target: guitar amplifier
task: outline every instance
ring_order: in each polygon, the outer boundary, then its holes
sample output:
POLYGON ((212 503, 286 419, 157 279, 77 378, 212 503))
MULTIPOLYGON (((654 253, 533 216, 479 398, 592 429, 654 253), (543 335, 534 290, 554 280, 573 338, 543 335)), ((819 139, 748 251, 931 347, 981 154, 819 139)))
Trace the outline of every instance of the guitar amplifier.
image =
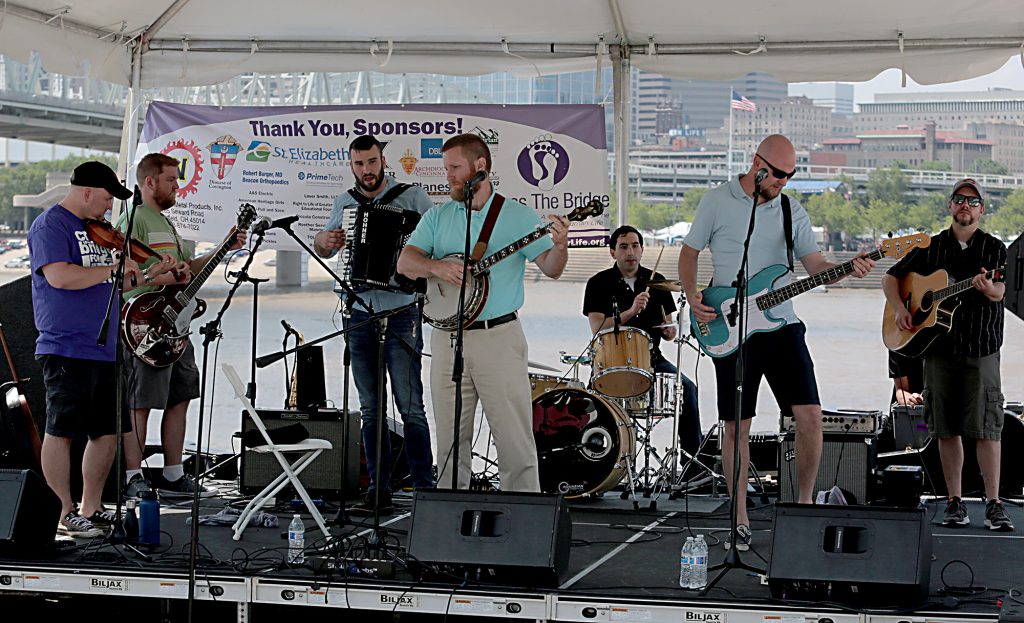
MULTIPOLYGON (((815 484, 814 491, 828 490, 835 486, 850 492, 854 495, 858 504, 866 503, 868 499, 868 488, 872 478, 877 446, 877 435, 870 435, 851 433, 842 434, 824 434, 822 452, 815 484)), ((791 433, 779 438, 781 441, 779 459, 779 502, 796 502, 799 497, 798 477, 796 463, 795 434, 791 433)))
MULTIPOLYGON (((256 410, 268 431, 301 423, 311 437, 331 441, 332 449, 321 453, 300 475, 300 480, 312 496, 339 498, 357 495, 360 464, 360 419, 358 411, 350 411, 346 422, 339 409, 321 409, 314 412, 294 410, 256 410), (346 482, 342 483, 342 466, 346 424, 348 428, 348 448, 346 482)), ((272 453, 257 453, 247 448, 242 451, 239 475, 239 489, 242 494, 251 495, 258 493, 281 473, 281 467, 272 453)), ((242 436, 259 434, 251 419, 243 412, 242 436)))
MULTIPOLYGON (((866 411, 841 409, 839 410, 823 410, 822 419, 822 429, 824 433, 850 433, 873 434, 878 433, 882 418, 882 411, 866 411)), ((783 416, 783 433, 793 433, 796 429, 795 417, 790 416, 783 416)))

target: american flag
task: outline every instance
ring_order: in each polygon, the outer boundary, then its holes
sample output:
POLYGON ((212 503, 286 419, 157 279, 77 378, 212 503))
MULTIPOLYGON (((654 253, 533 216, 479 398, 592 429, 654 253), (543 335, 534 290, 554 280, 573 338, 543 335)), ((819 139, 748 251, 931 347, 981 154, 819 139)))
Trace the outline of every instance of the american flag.
POLYGON ((756 112, 756 104, 745 97, 733 91, 731 95, 731 100, 730 107, 733 109, 740 110, 753 113, 756 112))

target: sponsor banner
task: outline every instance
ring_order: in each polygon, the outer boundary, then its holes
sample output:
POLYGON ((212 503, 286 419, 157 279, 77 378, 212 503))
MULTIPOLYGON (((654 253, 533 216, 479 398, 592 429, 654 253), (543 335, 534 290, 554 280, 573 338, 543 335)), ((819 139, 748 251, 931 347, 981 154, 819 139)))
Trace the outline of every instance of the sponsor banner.
MULTIPOLYGON (((274 219, 298 214, 293 230, 307 243, 328 223, 335 197, 354 186, 347 145, 360 135, 375 135, 384 145, 386 173, 399 181, 420 186, 437 205, 449 201, 449 189, 441 153, 444 140, 461 133, 476 133, 488 144, 492 155, 491 180, 498 192, 534 208, 545 222, 549 214, 563 215, 596 199, 607 208, 602 216, 571 224, 571 246, 603 246, 608 234, 609 187, 603 110, 595 105, 417 105, 288 107, 208 107, 155 102, 150 105, 135 163, 150 151, 175 157, 180 162, 177 205, 166 213, 184 237, 200 241, 219 242, 236 221, 237 208, 245 202, 254 205, 259 215, 274 219)), ((271 229, 262 248, 297 249, 298 245, 284 232, 271 229)))

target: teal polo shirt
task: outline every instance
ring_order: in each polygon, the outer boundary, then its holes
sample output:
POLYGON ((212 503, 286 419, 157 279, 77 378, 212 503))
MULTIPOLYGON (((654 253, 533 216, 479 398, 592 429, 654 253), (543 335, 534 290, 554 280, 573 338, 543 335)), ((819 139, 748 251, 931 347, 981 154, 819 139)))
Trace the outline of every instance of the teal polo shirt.
MULTIPOLYGON (((684 243, 688 246, 699 251, 709 248, 712 255, 714 286, 727 286, 733 283, 738 272, 749 222, 752 198, 744 192, 737 176, 705 194, 700 201, 694 221, 684 243)), ((755 226, 749 249, 749 274, 751 278, 761 270, 775 264, 788 265, 787 248, 784 232, 780 193, 774 200, 756 206, 755 226)), ((790 196, 794 255, 798 259, 818 250, 808 214, 798 201, 790 196)), ((771 316, 791 322, 798 322, 791 300, 771 309, 771 316)), ((776 287, 783 284, 784 277, 776 287)))
MULTIPOLYGON (((525 264, 554 246, 551 236, 545 236, 492 266, 490 272, 490 290, 486 304, 477 320, 490 320, 516 311, 523 306, 525 264)), ((419 248, 435 259, 454 253, 462 253, 465 249, 466 211, 463 203, 454 200, 433 208, 422 218, 406 245, 419 248)), ((542 226, 542 221, 533 210, 519 202, 506 198, 494 227, 484 258, 542 226)), ((471 212, 470 237, 471 248, 478 238, 494 196, 493 192, 483 209, 471 212)))

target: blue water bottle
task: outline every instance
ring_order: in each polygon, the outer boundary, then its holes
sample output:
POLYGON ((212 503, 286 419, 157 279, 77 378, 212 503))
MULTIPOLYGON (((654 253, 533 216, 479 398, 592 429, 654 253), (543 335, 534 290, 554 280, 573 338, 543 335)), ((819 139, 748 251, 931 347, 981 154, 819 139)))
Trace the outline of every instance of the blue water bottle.
POLYGON ((160 508, 158 499, 156 493, 152 491, 148 491, 141 494, 139 521, 139 532, 138 541, 140 544, 156 546, 160 544, 160 508))

